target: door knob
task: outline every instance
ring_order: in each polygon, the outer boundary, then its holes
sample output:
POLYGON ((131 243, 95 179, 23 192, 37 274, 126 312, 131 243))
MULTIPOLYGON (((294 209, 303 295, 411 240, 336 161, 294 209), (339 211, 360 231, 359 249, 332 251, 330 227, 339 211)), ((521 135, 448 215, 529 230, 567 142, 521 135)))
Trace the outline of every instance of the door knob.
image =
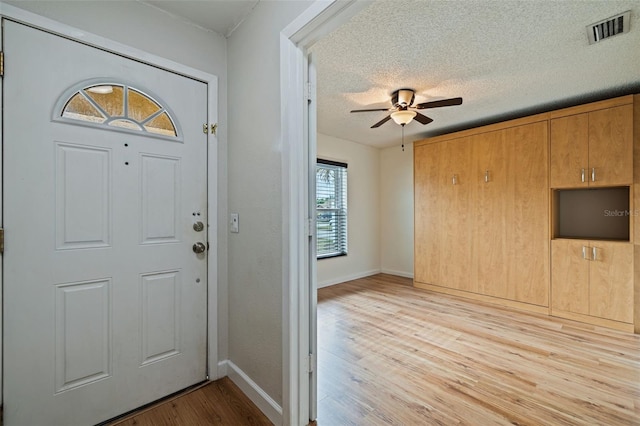
POLYGON ((206 247, 203 243, 199 242, 196 242, 193 246, 192 248, 194 253, 200 254, 201 253, 205 252, 206 248, 206 247))
POLYGON ((193 229, 197 232, 199 232, 203 230, 204 229, 204 225, 203 222, 199 221, 197 221, 197 222, 193 224, 193 229))

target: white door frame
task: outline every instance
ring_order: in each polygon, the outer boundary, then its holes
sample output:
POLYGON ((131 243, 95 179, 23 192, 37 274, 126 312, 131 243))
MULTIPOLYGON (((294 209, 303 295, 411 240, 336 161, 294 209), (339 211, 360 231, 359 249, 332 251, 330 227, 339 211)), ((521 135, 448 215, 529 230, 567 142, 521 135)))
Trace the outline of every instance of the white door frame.
POLYGON ((305 425, 309 423, 310 401, 309 362, 311 314, 311 283, 309 277, 313 271, 308 260, 308 236, 312 231, 314 212, 309 211, 309 197, 316 197, 309 193, 309 165, 308 158, 316 154, 311 152, 308 138, 309 108, 306 96, 308 49, 318 40, 340 26, 372 2, 362 0, 317 0, 282 31, 280 37, 280 54, 281 126, 283 142, 282 170, 283 174, 283 375, 283 425, 305 425))
MULTIPOLYGON (((99 36, 75 28, 7 4, 0 3, 0 17, 5 18, 103 50, 141 62, 206 83, 208 88, 208 98, 207 115, 209 124, 218 123, 218 77, 214 75, 193 68, 99 36)), ((208 208, 208 232, 207 239, 210 243, 210 247, 207 266, 208 272, 207 343, 207 373, 210 380, 225 376, 218 371, 218 251, 218 224, 217 219, 220 202, 217 189, 218 177, 218 139, 216 135, 208 134, 207 185, 208 204, 214 203, 213 208, 208 208)), ((2 277, 0 273, 0 298, 2 293, 2 277)), ((0 362, 0 378, 2 378, 2 366, 0 362)), ((0 388, 0 405, 2 402, 2 392, 0 388)), ((2 177, 0 173, 0 189, 2 184, 2 177)), ((4 142, 0 134, 0 145, 4 142)), ((2 329, 0 324, 0 339, 2 336, 2 329)), ((10 57, 4 59, 10 62, 10 57)), ((0 208, 2 201, 0 196, 0 208)))

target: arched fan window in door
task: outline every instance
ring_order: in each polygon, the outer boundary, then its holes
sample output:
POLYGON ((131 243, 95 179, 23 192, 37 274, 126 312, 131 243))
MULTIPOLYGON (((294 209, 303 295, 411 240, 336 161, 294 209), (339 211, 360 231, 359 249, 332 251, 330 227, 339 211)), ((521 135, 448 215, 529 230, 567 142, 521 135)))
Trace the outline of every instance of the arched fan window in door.
POLYGON ((82 124, 134 132, 144 132, 171 138, 178 138, 179 134, 176 123, 168 109, 155 99, 141 90, 126 85, 102 82, 82 85, 79 89, 70 91, 70 96, 65 97, 60 107, 55 109, 59 112, 55 119, 65 121, 71 120, 82 124))

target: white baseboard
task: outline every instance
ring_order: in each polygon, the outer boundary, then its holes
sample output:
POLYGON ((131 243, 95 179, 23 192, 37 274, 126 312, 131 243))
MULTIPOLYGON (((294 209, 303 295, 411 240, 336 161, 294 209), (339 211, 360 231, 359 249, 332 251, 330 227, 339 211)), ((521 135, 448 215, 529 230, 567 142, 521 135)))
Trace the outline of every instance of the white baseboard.
POLYGON ((228 376, 254 404, 265 414, 274 425, 279 425, 283 423, 283 414, 282 407, 275 401, 263 390, 245 373, 236 365, 231 360, 226 360, 218 363, 218 373, 226 372, 228 376))
POLYGON ((395 271, 397 270, 382 269, 381 272, 382 273, 399 276, 413 279, 415 277, 414 276, 413 272, 395 271))
POLYGON ((378 268, 377 270, 372 270, 348 275, 340 277, 328 279, 328 280, 319 281, 317 287, 320 288, 326 287, 344 282, 366 277, 377 274, 381 272, 378 268))

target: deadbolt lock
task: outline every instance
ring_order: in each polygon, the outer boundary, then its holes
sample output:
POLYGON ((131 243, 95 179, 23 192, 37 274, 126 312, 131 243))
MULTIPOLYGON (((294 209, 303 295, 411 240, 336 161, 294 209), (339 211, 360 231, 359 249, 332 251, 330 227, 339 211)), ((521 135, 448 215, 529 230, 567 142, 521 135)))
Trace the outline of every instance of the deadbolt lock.
POLYGON ((193 224, 193 228, 196 232, 200 232, 204 229, 204 225, 203 222, 199 221, 193 224))
POLYGON ((196 242, 193 246, 192 248, 194 253, 200 254, 201 253, 205 252, 206 248, 206 247, 203 243, 199 242, 196 242))

